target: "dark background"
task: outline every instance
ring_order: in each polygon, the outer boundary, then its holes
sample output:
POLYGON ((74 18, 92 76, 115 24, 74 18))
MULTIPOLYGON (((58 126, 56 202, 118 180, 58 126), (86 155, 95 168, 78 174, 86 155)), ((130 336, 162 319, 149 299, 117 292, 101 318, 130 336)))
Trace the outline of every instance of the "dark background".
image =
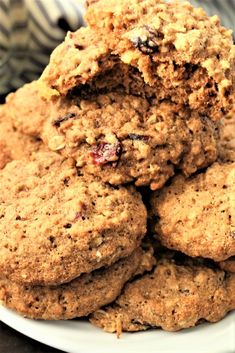
POLYGON ((57 350, 42 344, 27 337, 21 334, 4 324, 0 321, 0 352, 3 353, 62 353, 62 351, 57 350))

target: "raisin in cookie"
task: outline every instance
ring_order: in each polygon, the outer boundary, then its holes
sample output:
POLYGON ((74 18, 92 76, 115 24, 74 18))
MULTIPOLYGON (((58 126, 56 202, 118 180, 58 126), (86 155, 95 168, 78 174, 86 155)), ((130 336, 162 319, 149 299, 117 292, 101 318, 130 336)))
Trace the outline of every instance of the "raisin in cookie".
POLYGON ((146 275, 126 285, 121 295, 113 304, 95 312, 90 318, 90 322, 108 332, 116 332, 119 334, 123 331, 139 331, 153 328, 160 327, 168 331, 175 331, 195 326, 202 320, 210 322, 216 322, 223 318, 227 313, 235 308, 234 294, 235 286, 235 274, 226 275, 225 272, 217 269, 211 269, 204 266, 182 265, 176 265, 172 260, 163 260, 158 263, 154 272, 146 275))
POLYGON ((78 169, 92 175, 99 175, 103 181, 116 185, 133 182, 138 186, 149 185, 153 190, 161 188, 174 173, 176 169, 181 169, 186 176, 190 175, 200 169, 213 163, 217 157, 217 125, 206 117, 202 117, 188 109, 181 110, 178 105, 168 102, 156 103, 151 104, 144 98, 118 93, 110 93, 87 99, 74 100, 63 99, 56 105, 51 105, 51 116, 46 122, 43 128, 42 138, 51 150, 60 152, 64 156, 74 158, 78 169))
POLYGON ((88 273, 103 266, 109 265, 130 254, 138 247, 146 231, 146 210, 139 193, 132 187, 113 187, 103 184, 100 180, 86 176, 78 176, 72 160, 66 160, 55 153, 37 153, 30 160, 14 161, 8 164, 0 173, 1 192, 0 197, 0 264, 1 276, 15 282, 35 285, 58 284, 68 282, 84 273, 88 273))
POLYGON ((151 270, 155 262, 151 252, 138 249, 128 257, 120 260, 109 267, 100 269, 92 272, 88 274, 84 274, 71 282, 58 286, 29 286, 17 284, 4 279, 0 280, 0 299, 5 306, 14 310, 27 317, 35 319, 52 320, 62 320, 85 316, 99 309, 101 306, 106 305, 116 299, 125 283, 137 273, 141 273, 151 270))
POLYGON ((216 163, 205 172, 195 176, 187 180, 182 176, 178 176, 174 178, 170 186, 166 187, 159 193, 155 192, 152 196, 151 202, 152 206, 153 220, 158 240, 165 246, 171 249, 179 250, 192 257, 199 256, 212 259, 216 261, 224 261, 235 254, 235 163, 219 164, 216 163))

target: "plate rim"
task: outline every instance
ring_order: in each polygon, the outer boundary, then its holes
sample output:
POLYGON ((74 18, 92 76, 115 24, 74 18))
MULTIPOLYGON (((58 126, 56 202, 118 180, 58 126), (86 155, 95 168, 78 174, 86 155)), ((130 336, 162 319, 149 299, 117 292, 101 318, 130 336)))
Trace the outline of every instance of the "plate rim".
MULTIPOLYGON (((65 342, 60 336, 58 340, 53 340, 44 333, 48 330, 56 335, 56 333, 65 331, 69 333, 71 329, 83 328, 86 332, 86 326, 93 329, 89 329, 93 338, 98 334, 100 341, 110 348, 100 347, 96 346, 94 338, 95 351, 92 348, 92 353, 105 353, 112 351, 114 353, 123 353, 123 349, 128 349, 128 353, 139 353, 132 339, 134 337, 140 338, 144 335, 151 337, 153 333, 159 337, 165 337, 164 339, 171 337, 171 339, 179 337, 188 341, 192 344, 192 339, 199 334, 202 343, 201 346, 195 346, 195 350, 190 349, 190 353, 195 352, 200 350, 200 353, 234 353, 235 351, 235 326, 235 311, 228 314, 224 319, 217 323, 211 324, 204 324, 192 329, 189 329, 174 333, 160 330, 157 332, 152 330, 144 332, 131 334, 132 333, 124 333, 120 340, 116 341, 116 336, 111 334, 106 333, 86 322, 76 321, 49 321, 45 322, 41 321, 27 319, 12 311, 0 305, 0 320, 8 326, 30 338, 54 348, 71 353, 91 353, 90 344, 92 347, 92 342, 80 342, 81 345, 66 350, 65 342), (212 337, 213 346, 205 346, 205 336, 209 337, 206 330, 204 336, 202 331, 203 327, 207 327, 207 331, 213 331, 213 327, 217 327, 220 331, 220 326, 224 329, 216 335, 216 339, 212 337), (221 343, 226 338, 227 346, 221 347, 221 343), (83 344, 89 343, 88 350, 83 344), (63 326, 65 322, 67 326, 66 330, 63 326), (107 343, 101 340, 106 338, 107 343), (117 346, 115 348, 114 341, 117 346), (112 342, 109 338, 112 337, 112 342)), ((174 353, 189 353, 189 345, 184 347, 174 347, 174 353)), ((163 351, 161 347, 161 353, 172 353, 172 348, 163 351)), ((152 351, 148 350, 150 353, 158 351, 158 347, 154 346, 152 351)), ((82 333, 77 334, 78 342, 81 337, 82 333)), ((139 344, 141 340, 137 340, 137 346, 139 344)), ((143 351, 143 347, 141 347, 140 353, 143 351)))

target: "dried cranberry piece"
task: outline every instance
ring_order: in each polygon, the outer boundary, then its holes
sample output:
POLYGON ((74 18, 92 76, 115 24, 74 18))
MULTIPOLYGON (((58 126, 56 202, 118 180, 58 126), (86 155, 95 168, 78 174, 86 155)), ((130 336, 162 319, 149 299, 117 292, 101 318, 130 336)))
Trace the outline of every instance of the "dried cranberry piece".
POLYGON ((159 33, 158 34, 155 30, 148 26, 144 26, 142 29, 142 34, 137 37, 135 37, 132 41, 135 47, 139 49, 142 53, 147 54, 151 54, 158 51, 159 43, 159 39, 163 39, 163 34, 159 33))
POLYGON ((128 133, 128 138, 132 140, 138 140, 146 142, 148 142, 149 138, 149 136, 136 134, 132 133, 130 133, 129 135, 128 133))
POLYGON ((94 146, 90 154, 93 160, 93 163, 97 165, 101 165, 106 164, 112 162, 118 161, 121 155, 122 151, 122 146, 120 142, 115 143, 113 144, 104 142, 100 142, 98 145, 94 146))
POLYGON ((53 126, 60 127, 61 123, 65 122, 66 121, 75 117, 77 115, 73 113, 67 113, 65 116, 57 118, 57 119, 53 121, 53 126))

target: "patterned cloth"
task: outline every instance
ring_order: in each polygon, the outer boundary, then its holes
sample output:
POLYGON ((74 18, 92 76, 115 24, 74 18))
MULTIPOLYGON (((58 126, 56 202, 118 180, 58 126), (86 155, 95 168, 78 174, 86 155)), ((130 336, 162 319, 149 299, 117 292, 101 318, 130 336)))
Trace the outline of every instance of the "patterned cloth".
MULTIPOLYGON (((0 95, 15 89, 25 83, 33 80, 39 76, 41 72, 48 62, 50 53, 63 39, 68 30, 74 31, 84 24, 83 15, 85 10, 82 1, 76 0, 0 0, 0 95)), ((235 0, 191 0, 192 4, 196 6, 203 6, 209 15, 219 14, 222 19, 222 23, 227 27, 235 29, 235 0)))
POLYGON ((74 31, 84 24, 83 16, 85 8, 78 0, 0 0, 0 95, 15 89, 24 83, 31 81, 39 76, 41 72, 48 62, 50 53, 63 39, 68 30, 74 31))

